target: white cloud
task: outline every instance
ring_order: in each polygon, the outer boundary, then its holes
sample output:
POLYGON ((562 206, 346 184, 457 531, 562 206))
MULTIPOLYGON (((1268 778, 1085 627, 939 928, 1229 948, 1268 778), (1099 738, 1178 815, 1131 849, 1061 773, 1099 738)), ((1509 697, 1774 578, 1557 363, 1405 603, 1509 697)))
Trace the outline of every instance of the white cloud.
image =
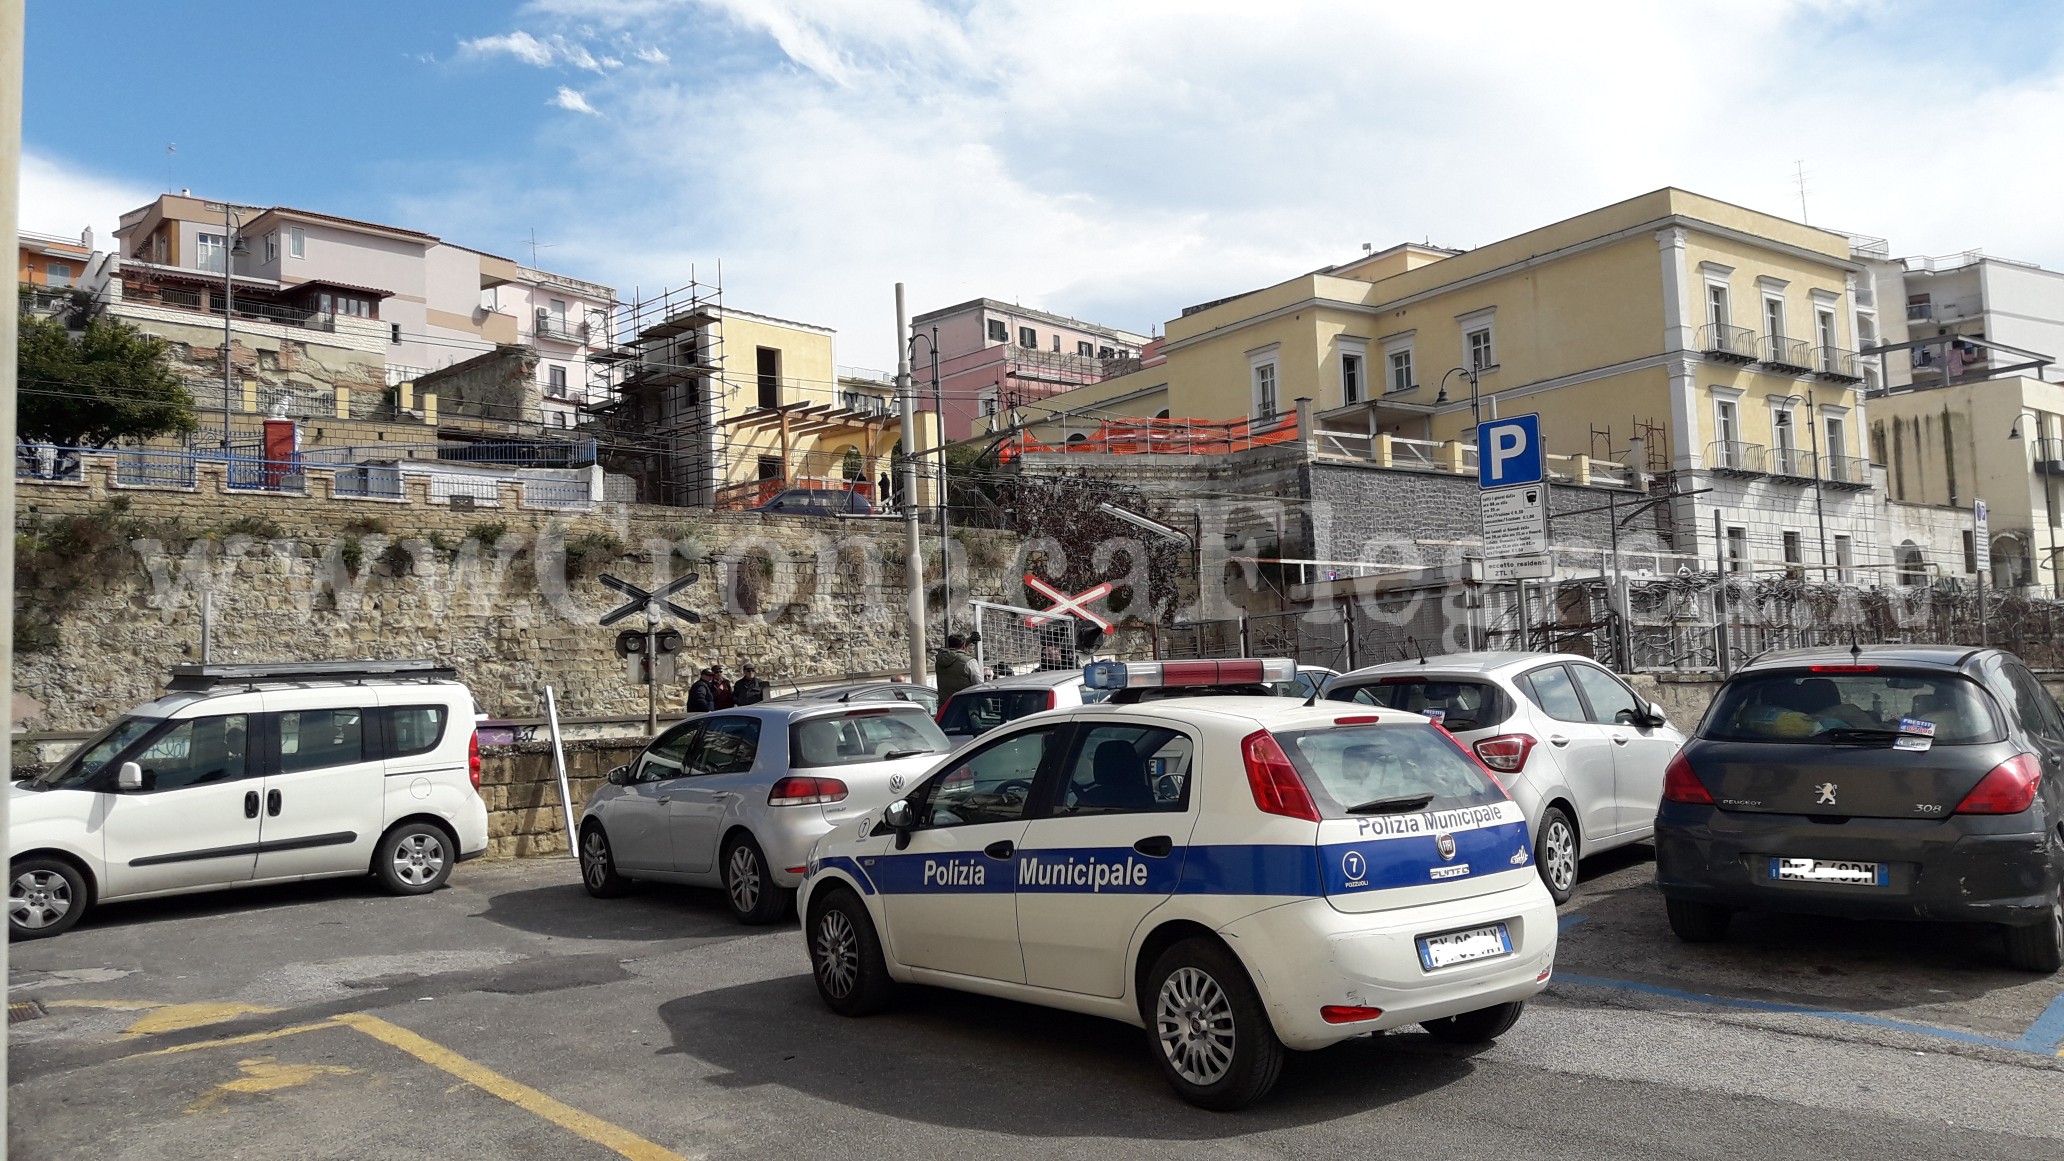
POLYGON ((21 156, 19 228, 55 236, 76 237, 89 225, 94 232, 96 248, 112 249, 114 230, 121 214, 150 202, 157 194, 142 185, 94 174, 47 156, 25 150, 21 156))
POLYGON ((597 117, 601 116, 600 112, 591 105, 582 93, 565 86, 560 86, 549 104, 565 110, 597 117))
POLYGON ((646 63, 659 64, 669 63, 670 58, 667 53, 655 46, 647 45, 636 48, 632 55, 638 60, 646 63))
MULTIPOLYGON (((2064 258, 2064 220, 2049 211, 2064 161, 2039 146, 2064 119, 2064 66, 2038 53, 2006 61, 1999 28, 1963 26, 1956 38, 1912 36, 1912 5, 1888 0, 1618 0, 1550 5, 1514 1, 1474 6, 1280 5, 1259 11, 1231 0, 965 0, 706 0, 680 7, 640 0, 539 0, 523 16, 545 39, 611 37, 625 57, 694 53, 693 75, 625 69, 583 87, 608 99, 611 126, 546 142, 567 160, 524 206, 465 206, 509 223, 545 204, 569 210, 556 262, 571 273, 651 290, 722 263, 729 302, 839 327, 841 361, 882 366, 894 360, 889 284, 909 282, 914 311, 987 294, 1144 331, 1194 302, 1248 289, 1403 240, 1475 246, 1668 184, 1792 217, 1800 210, 1789 176, 1801 157, 1812 174, 1811 221, 1892 238, 1895 254, 1985 248, 2058 266, 2064 258), (626 186, 617 159, 634 152, 647 178, 626 186)), ((2055 43, 2029 27, 2008 40, 2055 43)))
POLYGON ((622 67, 622 61, 612 56, 596 56, 583 42, 556 33, 541 38, 521 29, 507 34, 462 40, 459 46, 459 56, 476 58, 506 56, 522 63, 541 68, 560 66, 604 74, 622 67))

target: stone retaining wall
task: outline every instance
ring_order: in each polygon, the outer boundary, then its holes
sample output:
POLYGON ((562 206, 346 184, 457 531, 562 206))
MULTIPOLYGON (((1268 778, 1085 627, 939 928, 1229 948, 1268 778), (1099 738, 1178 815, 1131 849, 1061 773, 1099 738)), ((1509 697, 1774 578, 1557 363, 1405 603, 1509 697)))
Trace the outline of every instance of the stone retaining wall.
MULTIPOLYGON (((568 850, 563 812, 549 743, 534 742, 482 748, 481 794, 489 810, 489 857, 565 856, 568 850)), ((642 737, 565 742, 569 784, 574 798, 574 815, 577 820, 589 795, 601 784, 609 768, 631 762, 646 743, 642 737)))

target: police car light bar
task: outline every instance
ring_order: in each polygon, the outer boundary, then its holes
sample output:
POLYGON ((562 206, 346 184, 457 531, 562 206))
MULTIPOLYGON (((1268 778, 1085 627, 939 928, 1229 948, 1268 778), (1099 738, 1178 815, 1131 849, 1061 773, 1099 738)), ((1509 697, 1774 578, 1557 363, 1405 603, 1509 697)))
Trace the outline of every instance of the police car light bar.
POLYGON ((1225 660, 1138 662, 1102 661, 1090 664, 1084 668, 1084 684, 1091 689, 1113 690, 1158 687, 1192 687, 1291 681, 1296 678, 1296 661, 1286 658, 1244 658, 1225 660))

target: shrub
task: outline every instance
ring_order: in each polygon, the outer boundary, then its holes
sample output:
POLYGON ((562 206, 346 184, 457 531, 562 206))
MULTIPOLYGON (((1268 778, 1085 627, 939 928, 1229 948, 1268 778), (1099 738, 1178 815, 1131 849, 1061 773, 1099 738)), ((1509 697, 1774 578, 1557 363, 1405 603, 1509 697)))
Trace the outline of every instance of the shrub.
POLYGON ((472 525, 465 535, 465 539, 475 540, 490 548, 495 547, 509 531, 509 524, 504 521, 484 521, 472 525))
POLYGON ((626 548, 624 542, 612 532, 589 531, 579 533, 567 539, 564 547, 569 572, 583 572, 597 568, 620 557, 626 548))
POLYGON ((258 539, 271 540, 283 534, 280 525, 269 517, 262 514, 238 516, 223 525, 217 530, 222 537, 243 535, 258 539))
POLYGON ((353 518, 342 525, 340 532, 349 535, 384 535, 389 533, 389 527, 385 520, 376 516, 362 516, 353 518))

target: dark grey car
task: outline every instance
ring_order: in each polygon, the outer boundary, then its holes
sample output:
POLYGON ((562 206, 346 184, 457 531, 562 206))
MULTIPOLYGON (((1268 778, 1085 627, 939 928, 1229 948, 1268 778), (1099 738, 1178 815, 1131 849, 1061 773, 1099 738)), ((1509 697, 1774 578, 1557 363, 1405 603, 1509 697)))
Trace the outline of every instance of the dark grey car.
POLYGON ((1696 732, 1669 766, 1656 827, 1657 877, 1673 930, 1686 941, 1718 940, 1739 908, 1873 918, 1987 922, 2004 929, 2009 959, 2017 967, 2050 973, 2064 966, 2064 713, 2018 658, 2000 651, 1949 647, 1890 646, 1788 653, 1758 660, 1728 680, 1696 732))

